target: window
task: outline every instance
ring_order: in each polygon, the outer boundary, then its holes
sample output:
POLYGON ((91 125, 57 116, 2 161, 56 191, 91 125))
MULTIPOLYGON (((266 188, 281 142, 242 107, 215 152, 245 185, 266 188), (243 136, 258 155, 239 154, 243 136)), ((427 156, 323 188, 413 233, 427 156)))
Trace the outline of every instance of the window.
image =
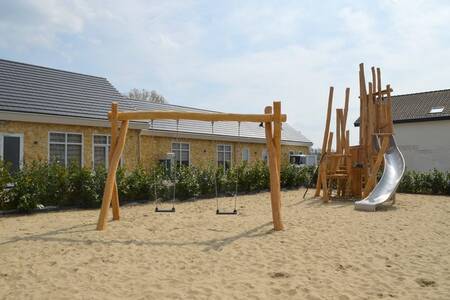
POLYGON ((268 153, 267 149, 263 149, 262 154, 262 160, 267 163, 268 161, 268 153))
POLYGON ((93 138, 93 165, 94 169, 95 169, 102 166, 103 167, 107 169, 109 166, 109 156, 111 141, 111 136, 107 135, 94 135, 93 138))
POLYGON ((249 148, 246 147, 242 149, 242 161, 244 162, 248 162, 250 158, 250 153, 249 148))
POLYGON ((225 171, 231 168, 232 150, 232 145, 220 144, 218 145, 217 146, 217 159, 218 165, 219 167, 223 167, 225 171))
POLYGON ((12 134, 6 133, 4 134, 0 133, 0 160, 4 160, 9 167, 9 170, 12 174, 18 171, 22 167, 23 163, 23 134, 12 134))
POLYGON ((187 143, 172 143, 172 152, 175 153, 175 161, 179 164, 188 166, 190 162, 190 145, 187 143))
POLYGON ((432 107, 429 113, 432 114, 438 113, 442 113, 444 109, 444 107, 442 106, 438 106, 440 107, 432 107))
POLYGON ((67 167, 75 163, 78 167, 82 165, 82 135, 74 133, 65 133, 49 132, 49 162, 54 162, 62 165, 67 167))

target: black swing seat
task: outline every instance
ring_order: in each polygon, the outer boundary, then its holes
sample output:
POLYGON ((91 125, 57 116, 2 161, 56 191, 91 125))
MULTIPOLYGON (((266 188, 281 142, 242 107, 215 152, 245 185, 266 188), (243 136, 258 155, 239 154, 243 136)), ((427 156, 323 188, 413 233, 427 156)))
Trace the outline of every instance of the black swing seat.
POLYGON ((155 212, 170 213, 175 213, 176 209, 175 211, 175 207, 173 207, 169 209, 161 209, 157 207, 155 208, 155 212))
POLYGON ((235 209, 232 211, 220 211, 218 208, 216 211, 217 216, 218 215, 237 215, 237 210, 235 209))

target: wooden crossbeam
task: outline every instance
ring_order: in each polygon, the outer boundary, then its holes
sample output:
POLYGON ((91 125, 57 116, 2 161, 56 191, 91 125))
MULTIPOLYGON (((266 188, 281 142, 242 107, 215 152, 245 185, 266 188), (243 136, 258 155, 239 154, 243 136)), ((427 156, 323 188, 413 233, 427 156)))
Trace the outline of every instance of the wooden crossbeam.
MULTIPOLYGON (((214 122, 224 121, 243 122, 264 122, 262 123, 271 122, 286 122, 287 118, 286 114, 244 114, 222 113, 208 113, 190 112, 168 111, 139 111, 133 112, 127 111, 129 112, 119 112, 117 117, 118 121, 129 120, 182 120, 180 119, 214 122)), ((111 118, 111 112, 107 115, 111 118)))

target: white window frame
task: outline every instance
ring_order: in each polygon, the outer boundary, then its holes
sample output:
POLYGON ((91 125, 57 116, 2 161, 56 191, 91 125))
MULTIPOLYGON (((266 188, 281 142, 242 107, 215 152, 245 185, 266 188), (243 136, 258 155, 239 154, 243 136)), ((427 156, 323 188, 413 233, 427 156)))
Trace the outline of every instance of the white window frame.
MULTIPOLYGON (((111 134, 107 134, 95 133, 96 134, 92 134, 92 167, 93 171, 95 168, 95 164, 94 166, 95 161, 94 157, 95 153, 95 146, 105 146, 105 144, 95 144, 94 139, 95 136, 106 136, 107 138, 107 142, 110 141, 112 142, 112 139, 111 134)), ((106 149, 106 160, 105 169, 108 170, 109 168, 109 161, 110 149, 111 145, 112 144, 108 143, 106 149)), ((124 160, 122 155, 119 162, 119 166, 123 166, 124 160)))
POLYGON ((261 153, 261 160, 266 162, 267 164, 269 161, 269 156, 268 149, 264 148, 261 153), (267 160, 265 159, 266 157, 267 159, 267 160))
MULTIPOLYGON (((188 166, 192 165, 191 164, 191 145, 189 142, 177 141, 172 141, 171 146, 171 152, 173 153, 177 152, 174 149, 173 145, 176 144, 180 144, 180 147, 178 151, 180 152, 179 154, 180 156, 180 165, 182 165, 181 161, 181 152, 186 150, 182 150, 182 149, 181 145, 183 144, 188 145, 188 166)), ((176 159, 176 155, 174 159, 175 161, 175 163, 177 163, 176 159)))
POLYGON ((109 166, 109 159, 111 143, 112 139, 110 134, 103 134, 97 133, 99 134, 93 134, 92 137, 92 169, 95 169, 95 146, 101 146, 106 147, 106 150, 105 155, 106 153, 105 162, 105 169, 108 170, 109 166), (107 144, 96 144, 95 141, 95 137, 98 136, 102 136, 107 138, 107 144))
MULTIPOLYGON (((216 163, 219 168, 219 146, 224 146, 222 147, 229 146, 230 146, 230 168, 234 167, 233 166, 233 145, 231 144, 217 144, 216 147, 216 163)), ((225 168, 225 160, 223 165, 224 171, 226 171, 225 168)), ((225 153, 225 150, 222 152, 225 153)), ((225 159, 225 155, 224 154, 224 159, 225 159)))
POLYGON ((24 134, 22 133, 14 133, 0 132, 0 159, 3 160, 4 154, 4 137, 18 137, 20 138, 19 147, 20 147, 19 152, 20 150, 19 157, 19 166, 21 170, 23 168, 24 148, 24 134))
POLYGON ((445 108, 444 106, 435 106, 431 108, 429 112, 429 114, 434 114, 443 113, 443 112, 445 108))
POLYGON ((243 147, 241 150, 241 161, 244 162, 244 161, 249 162, 250 160, 250 151, 249 147, 243 147), (247 153, 247 160, 244 160, 244 151, 248 152, 247 153))
POLYGON ((68 167, 67 154, 67 145, 81 145, 81 164, 80 168, 84 166, 84 137, 83 133, 77 132, 49 131, 48 134, 48 163, 51 163, 50 156, 50 144, 61 144, 66 145, 65 152, 65 165, 66 169, 68 167), (51 142, 50 139, 50 135, 53 134, 65 134, 66 136, 66 142, 62 143, 63 142, 51 142), (81 144, 77 143, 68 143, 67 140, 67 135, 70 135, 68 134, 81 135, 81 144))

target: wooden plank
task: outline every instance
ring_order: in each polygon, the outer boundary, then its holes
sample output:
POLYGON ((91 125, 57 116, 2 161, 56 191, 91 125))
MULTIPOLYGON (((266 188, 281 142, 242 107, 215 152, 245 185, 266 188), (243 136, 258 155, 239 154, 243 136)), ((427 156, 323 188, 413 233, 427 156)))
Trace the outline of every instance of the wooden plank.
MULTIPOLYGON (((281 201, 280 178, 280 174, 277 163, 278 159, 276 156, 280 154, 276 152, 276 149, 272 133, 272 122, 266 122, 264 127, 265 127, 266 144, 267 146, 269 158, 270 180, 271 200, 272 214, 274 230, 277 231, 283 230, 284 228, 282 221, 281 212, 281 201)), ((268 106, 264 109, 266 114, 272 114, 272 107, 268 106)))
MULTIPOLYGON (((331 117, 332 110, 333 94, 334 88, 330 86, 329 93, 327 110, 326 119, 324 133, 322 146, 321 151, 321 157, 319 161, 319 167, 318 174, 321 174, 322 162, 325 153, 327 148, 328 137, 329 133, 331 117)), ((317 179, 316 186, 315 197, 317 197, 320 195, 320 191, 322 183, 322 180, 319 175, 317 179)))
POLYGON ((274 115, 258 114, 243 114, 221 113, 206 113, 190 112, 168 111, 129 111, 127 112, 118 112, 118 121, 129 120, 178 120, 183 119, 187 120, 208 121, 208 122, 215 121, 225 121, 248 122, 274 122, 277 117, 279 122, 286 122, 287 117, 284 113, 279 117, 274 115))
MULTIPOLYGON (((117 140, 117 129, 118 131, 117 124, 118 104, 117 102, 113 102, 111 106, 111 116, 110 120, 111 124, 111 148, 109 154, 109 166, 111 163, 112 159, 112 155, 117 145, 116 146, 117 140)), ((111 202, 112 206, 113 216, 113 220, 119 220, 120 218, 120 209, 118 193, 116 178, 114 176, 114 182, 112 200, 111 202)))
POLYGON ((120 159, 125 145, 126 137, 129 125, 129 121, 122 121, 120 129, 118 140, 116 146, 112 155, 111 163, 108 170, 108 174, 105 185, 101 209, 97 225, 97 230, 103 230, 106 226, 106 221, 108 210, 110 206, 112 197, 115 178, 120 159))

